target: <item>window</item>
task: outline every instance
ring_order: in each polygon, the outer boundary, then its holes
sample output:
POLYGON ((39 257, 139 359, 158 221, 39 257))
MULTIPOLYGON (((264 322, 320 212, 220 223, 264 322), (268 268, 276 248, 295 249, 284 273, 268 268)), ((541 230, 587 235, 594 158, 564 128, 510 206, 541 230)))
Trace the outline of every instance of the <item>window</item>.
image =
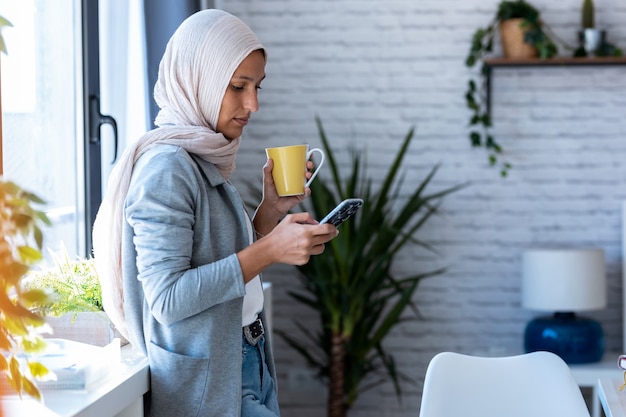
POLYGON ((1 57, 2 116, 4 177, 37 194, 47 202, 45 208, 54 226, 44 231, 45 247, 58 252, 63 245, 72 257, 89 255, 91 250, 91 227, 101 200, 102 191, 116 156, 114 150, 122 151, 128 138, 137 139, 147 128, 147 102, 143 45, 143 2, 139 0, 19 0, 0 0, 0 13, 14 25, 3 32, 9 53, 1 57), (115 119, 100 113, 109 113, 115 116, 119 138, 112 135, 113 130, 105 125, 115 119), (100 90, 105 92, 100 102, 100 90))
POLYGON ((3 129, 3 147, 4 177, 37 194, 47 202, 46 209, 55 227, 45 230, 45 245, 56 251, 63 242, 70 253, 78 254, 84 245, 84 238, 78 230, 84 227, 80 214, 84 210, 81 181, 83 165, 82 150, 82 97, 80 60, 81 40, 80 5, 78 0, 57 0, 53 2, 44 0, 0 0, 0 11, 14 26, 3 31, 9 53, 1 57, 3 129))

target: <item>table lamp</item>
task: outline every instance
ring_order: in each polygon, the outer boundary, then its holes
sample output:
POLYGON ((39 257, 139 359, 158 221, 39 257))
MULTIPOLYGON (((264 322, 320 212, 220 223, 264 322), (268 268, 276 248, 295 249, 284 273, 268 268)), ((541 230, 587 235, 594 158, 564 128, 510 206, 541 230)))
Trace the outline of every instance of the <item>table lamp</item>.
POLYGON ((537 249, 524 252, 522 262, 522 306, 529 309, 553 312, 552 316, 535 318, 528 323, 525 330, 524 343, 526 352, 539 351, 550 351, 558 355, 567 363, 588 363, 600 361, 604 352, 604 335, 601 325, 594 320, 577 316, 577 312, 601 309, 606 307, 606 282, 604 252, 600 249, 537 249))

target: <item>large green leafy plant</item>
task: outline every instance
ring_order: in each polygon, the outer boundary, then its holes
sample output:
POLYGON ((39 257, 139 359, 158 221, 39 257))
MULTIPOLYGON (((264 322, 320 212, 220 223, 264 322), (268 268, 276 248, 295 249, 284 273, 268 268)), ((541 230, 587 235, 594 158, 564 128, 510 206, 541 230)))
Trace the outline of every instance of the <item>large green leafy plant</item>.
POLYGON ((37 196, 22 189, 14 183, 0 179, 0 356, 0 371, 4 373, 11 387, 20 394, 25 393, 36 398, 41 398, 40 393, 33 380, 44 375, 48 372, 40 363, 29 360, 23 353, 35 353, 42 349, 45 344, 35 329, 46 325, 43 317, 31 310, 47 302, 47 295, 41 290, 36 288, 24 289, 23 279, 32 265, 42 259, 41 251, 43 238, 41 226, 50 222, 44 213, 33 206, 44 203, 37 196))
MULTIPOLYGON (((51 224, 44 212, 34 207, 44 203, 38 196, 23 189, 16 184, 0 177, 0 369, 11 387, 21 396, 25 393, 41 400, 41 393, 35 384, 34 379, 48 375, 48 370, 38 362, 27 359, 19 360, 26 354, 39 352, 46 345, 36 329, 45 326, 45 320, 41 315, 33 311, 38 306, 49 301, 46 294, 37 288, 25 289, 23 285, 23 279, 31 266, 42 259, 41 251, 43 240, 41 226, 51 224)), ((7 52, 2 30, 13 25, 0 15, 0 52, 7 52)), ((5 393, 0 390, 0 396, 5 393)))
POLYGON ((12 27, 12 25, 7 19, 2 16, 0 16, 0 52, 8 53, 7 52, 7 50, 3 35, 2 36, 2 31, 4 27, 12 27))
POLYGON ((384 338, 402 319, 407 307, 415 308, 412 299, 419 282, 423 279, 441 273, 443 269, 417 273, 399 278, 392 270, 396 257, 410 245, 417 245, 427 249, 433 249, 428 243, 418 239, 417 232, 437 211, 441 199, 462 186, 456 186, 431 193, 425 193, 437 170, 436 165, 424 179, 408 178, 400 174, 401 165, 413 137, 413 128, 408 132, 379 187, 374 187, 375 180, 367 175, 367 164, 362 152, 352 151, 351 173, 344 178, 340 173, 338 164, 319 119, 318 127, 332 177, 330 181, 325 181, 322 173, 311 185, 312 193, 305 208, 316 218, 321 218, 341 200, 351 197, 361 197, 365 203, 356 216, 340 226, 340 234, 327 245, 324 254, 310 258, 309 264, 299 267, 305 289, 289 293, 293 298, 316 311, 319 316, 320 327, 317 334, 298 322, 297 327, 308 337, 303 338, 277 331, 292 347, 296 349, 329 385, 328 417, 344 416, 362 392, 389 379, 393 382, 397 395, 401 395, 401 381, 407 379, 397 368, 393 357, 383 345, 384 338), (410 186, 409 195, 403 195, 403 185, 410 186), (302 340, 315 342, 311 346, 302 340))

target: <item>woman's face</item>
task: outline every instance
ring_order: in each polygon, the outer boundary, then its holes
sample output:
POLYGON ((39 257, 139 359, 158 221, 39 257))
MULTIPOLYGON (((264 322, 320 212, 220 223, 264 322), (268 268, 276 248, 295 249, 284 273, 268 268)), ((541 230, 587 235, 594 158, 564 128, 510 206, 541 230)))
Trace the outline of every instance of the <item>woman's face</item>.
POLYGON ((253 52, 244 59, 235 71, 227 87, 221 106, 217 124, 216 130, 224 135, 227 139, 232 140, 242 135, 243 128, 247 125, 251 113, 258 111, 258 92, 262 81, 265 77, 265 57, 262 51, 258 50, 253 52))

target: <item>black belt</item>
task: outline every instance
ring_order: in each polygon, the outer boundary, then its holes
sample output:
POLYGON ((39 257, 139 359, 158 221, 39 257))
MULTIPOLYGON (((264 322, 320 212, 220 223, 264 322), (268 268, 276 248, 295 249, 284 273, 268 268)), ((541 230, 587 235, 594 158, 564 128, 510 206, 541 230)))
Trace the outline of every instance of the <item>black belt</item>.
POLYGON ((259 318, 252 323, 248 325, 243 327, 243 334, 247 341, 250 345, 255 346, 264 334, 264 330, 263 325, 259 318))

